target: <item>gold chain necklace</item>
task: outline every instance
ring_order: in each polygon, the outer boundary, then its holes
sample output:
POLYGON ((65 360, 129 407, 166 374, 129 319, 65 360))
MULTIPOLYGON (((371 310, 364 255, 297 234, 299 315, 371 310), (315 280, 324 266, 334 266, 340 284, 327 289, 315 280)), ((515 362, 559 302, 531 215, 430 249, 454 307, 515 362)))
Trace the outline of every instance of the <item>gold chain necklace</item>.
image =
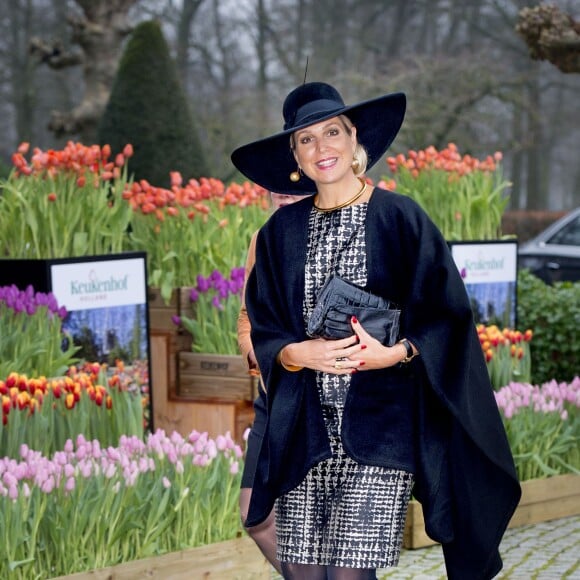
MULTIPOLYGON (((313 201, 314 208, 319 211, 324 213, 334 211, 345 207, 353 203, 357 200, 363 195, 366 190, 367 186, 367 182, 363 179, 359 177, 362 187, 353 197, 346 201, 342 203, 332 207, 328 208, 322 208, 317 205, 313 201)), ((318 195, 315 197, 318 198, 318 195)))

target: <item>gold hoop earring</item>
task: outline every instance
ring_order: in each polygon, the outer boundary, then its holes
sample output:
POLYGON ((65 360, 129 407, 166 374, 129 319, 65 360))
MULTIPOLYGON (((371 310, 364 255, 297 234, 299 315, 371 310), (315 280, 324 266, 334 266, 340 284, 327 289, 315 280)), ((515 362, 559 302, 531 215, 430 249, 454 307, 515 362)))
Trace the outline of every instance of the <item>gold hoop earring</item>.
POLYGON ((291 172, 289 177, 291 181, 295 183, 299 181, 300 179, 300 168, 299 166, 297 171, 295 171, 291 172))

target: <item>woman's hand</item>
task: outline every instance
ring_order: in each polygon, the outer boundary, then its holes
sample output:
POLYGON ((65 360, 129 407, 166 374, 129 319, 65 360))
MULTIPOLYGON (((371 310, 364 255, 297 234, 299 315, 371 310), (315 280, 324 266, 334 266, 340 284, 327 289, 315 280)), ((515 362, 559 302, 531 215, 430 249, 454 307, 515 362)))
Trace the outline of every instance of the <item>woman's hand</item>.
POLYGON ((402 361, 406 356, 406 350, 404 346, 400 344, 396 344, 391 347, 384 346, 369 334, 354 316, 350 322, 358 338, 361 346, 361 350, 360 354, 354 353, 350 358, 356 363, 359 358, 365 363, 357 370, 370 370, 390 367, 402 361))
POLYGON ((406 348, 400 344, 396 344, 391 347, 386 347, 368 333, 354 316, 351 321, 353 336, 337 340, 316 339, 290 344, 283 348, 280 354, 281 361, 286 365, 298 367, 305 367, 333 374, 351 374, 359 371, 386 368, 401 362, 406 356, 406 348))
POLYGON ((344 339, 334 340, 328 340, 320 338, 290 344, 283 348, 280 354, 280 360, 287 366, 306 367, 312 369, 334 374, 349 374, 365 364, 361 357, 354 358, 367 348, 359 343, 354 331, 352 336, 344 339))

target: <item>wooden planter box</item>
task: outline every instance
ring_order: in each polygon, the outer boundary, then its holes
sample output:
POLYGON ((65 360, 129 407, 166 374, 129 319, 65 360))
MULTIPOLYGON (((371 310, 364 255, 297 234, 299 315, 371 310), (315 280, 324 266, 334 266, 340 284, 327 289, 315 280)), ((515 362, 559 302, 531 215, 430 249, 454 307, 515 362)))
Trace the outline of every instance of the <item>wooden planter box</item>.
POLYGON ((201 355, 192 352, 192 336, 173 322, 172 316, 191 315, 191 306, 189 298, 190 288, 174 288, 168 305, 161 297, 159 289, 148 288, 151 365, 151 390, 153 413, 153 427, 163 429, 169 433, 176 431, 186 437, 194 429, 201 432, 207 431, 211 438, 229 431, 238 443, 242 443, 243 432, 252 424, 254 418, 253 403, 257 383, 255 378, 250 377, 240 355, 229 357, 218 357, 214 355, 201 355))
POLYGON ((178 383, 176 391, 177 397, 200 401, 253 401, 257 394, 257 379, 248 373, 248 367, 241 355, 225 355, 196 353, 184 351, 177 353, 178 367, 178 383))
MULTIPOLYGON (((531 480, 522 482, 522 498, 509 524, 509 528, 537 523, 580 514, 580 475, 567 474, 541 479, 531 480)), ((403 540, 403 547, 407 549, 414 549, 437 544, 425 533, 424 519, 421 504, 413 499, 409 504, 403 540)))
POLYGON ((113 580, 117 579, 130 580, 141 580, 145 578, 170 578, 174 580, 197 580, 230 578, 239 580, 270 579, 272 569, 253 541, 249 537, 245 536, 237 539, 189 549, 160 556, 125 563, 106 568, 59 577, 55 580, 113 580))

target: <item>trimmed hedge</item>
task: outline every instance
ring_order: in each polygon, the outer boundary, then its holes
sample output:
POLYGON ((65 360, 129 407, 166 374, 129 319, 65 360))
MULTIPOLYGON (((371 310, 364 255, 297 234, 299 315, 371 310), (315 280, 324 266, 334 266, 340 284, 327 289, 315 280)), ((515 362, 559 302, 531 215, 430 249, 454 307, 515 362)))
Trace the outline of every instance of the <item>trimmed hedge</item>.
POLYGON ((115 154, 121 152, 125 144, 132 143, 135 152, 129 163, 129 172, 136 180, 145 179, 155 186, 170 186, 170 171, 179 171, 184 179, 206 177, 209 173, 188 102, 159 23, 155 21, 147 21, 136 27, 122 57, 110 97, 99 127, 99 141, 101 145, 109 144, 115 154))
POLYGON ((541 384, 555 379, 559 382, 568 382, 580 374, 580 345, 578 329, 580 328, 580 282, 557 282, 549 286, 528 271, 524 270, 518 273, 518 302, 517 306, 518 328, 523 329, 531 328, 534 333, 530 346, 532 366, 532 384, 541 384))

